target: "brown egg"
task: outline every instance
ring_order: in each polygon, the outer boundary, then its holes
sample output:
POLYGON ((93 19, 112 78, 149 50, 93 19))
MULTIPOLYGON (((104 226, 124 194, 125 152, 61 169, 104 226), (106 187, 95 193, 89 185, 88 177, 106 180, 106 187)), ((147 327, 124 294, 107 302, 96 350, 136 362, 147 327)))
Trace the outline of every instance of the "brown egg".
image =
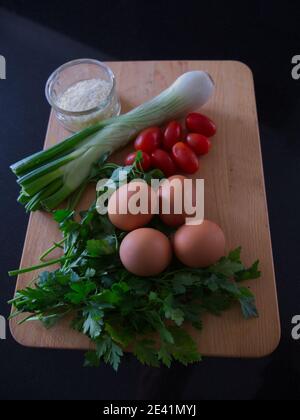
POLYGON ((174 237, 174 250, 177 257, 184 265, 194 268, 199 268, 206 267, 217 262, 225 253, 225 237, 223 232, 217 224, 208 220, 204 220, 203 224, 197 225, 185 225, 179 228, 174 237))
POLYGON ((155 192, 146 182, 138 181, 134 181, 124 185, 114 192, 109 201, 108 206, 108 215, 112 224, 123 231, 130 231, 146 225, 150 222, 154 215, 151 208, 155 209, 157 205, 157 196, 155 192), (142 200, 138 198, 142 196, 142 200))
MULTIPOLYGON (((187 178, 180 175, 176 175, 168 178, 169 183, 166 182, 161 185, 159 189, 160 219, 167 225, 173 227, 177 227, 183 225, 185 222, 187 217, 191 217, 194 215, 189 215, 185 213, 184 208, 184 200, 185 194, 189 194, 191 193, 184 188, 184 182, 187 178), (181 213, 178 214, 177 210, 177 206, 181 207, 181 213), (169 214, 165 213, 166 209, 170 209, 169 214), (172 185, 168 184, 173 181, 172 185), (178 183, 174 183, 175 180, 178 183)), ((193 202, 193 206, 195 203, 195 189, 193 184, 192 196, 193 202)))
POLYGON ((149 228, 142 228, 130 232, 123 240, 120 247, 120 257, 123 264, 128 271, 136 275, 145 277, 158 275, 165 270, 170 263, 172 258, 172 248, 169 240, 164 234, 157 230, 149 228))

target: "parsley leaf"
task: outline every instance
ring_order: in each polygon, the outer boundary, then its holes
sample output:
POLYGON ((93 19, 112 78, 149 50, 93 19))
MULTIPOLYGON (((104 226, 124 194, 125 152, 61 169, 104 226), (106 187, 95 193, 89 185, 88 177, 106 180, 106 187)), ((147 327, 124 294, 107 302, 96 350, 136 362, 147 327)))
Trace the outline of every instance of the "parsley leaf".
POLYGON ((227 258, 231 261, 240 263, 241 261, 241 252, 242 248, 240 247, 239 247, 234 250, 232 250, 229 254, 227 258))
POLYGON ((111 255, 116 253, 117 249, 117 244, 116 237, 112 235, 108 235, 100 239, 92 239, 87 241, 87 247, 88 255, 92 256, 93 257, 97 257, 105 255, 111 255))
POLYGON ((85 354, 85 367, 99 367, 101 360, 111 365, 115 371, 117 371, 123 354, 121 347, 116 344, 109 336, 105 336, 97 339, 96 342, 96 351, 90 351, 85 354))
POLYGON ((223 257, 222 259, 210 268, 210 271, 218 275, 222 275, 225 277, 234 277, 234 275, 242 270, 243 270, 243 266, 241 262, 233 260, 232 259, 223 257))
POLYGON ((96 289, 96 284, 90 281, 82 281, 80 282, 74 283, 70 285, 70 287, 73 291, 74 292, 70 292, 65 295, 66 299, 72 303, 77 305, 85 301, 89 294, 96 289))
POLYGON ((85 356, 84 367, 99 367, 100 363, 100 360, 96 352, 97 351, 89 351, 85 353, 85 356))
POLYGON ((235 274, 235 279, 237 282, 241 282, 247 280, 251 280, 256 279, 260 277, 261 273, 258 269, 259 261, 256 261, 249 269, 245 269, 235 274))
POLYGON ((83 318, 85 319, 83 325, 83 333, 90 336, 93 340, 100 336, 103 327, 104 321, 103 322, 104 314, 104 313, 102 309, 98 308, 95 306, 91 306, 83 310, 83 318))
POLYGON ((202 360, 201 356, 198 351, 197 346, 193 339, 191 337, 184 329, 176 327, 170 327, 171 334, 174 338, 174 345, 168 345, 167 347, 170 353, 175 360, 180 362, 186 366, 187 364, 197 362, 202 360))
POLYGON ((142 364, 154 367, 159 367, 159 362, 158 358, 157 351, 155 348, 155 343, 153 340, 147 339, 142 339, 144 340, 137 341, 134 346, 133 351, 134 354, 137 358, 142 364))
POLYGON ((187 286, 191 286, 198 281, 198 277, 194 274, 187 272, 188 273, 180 272, 176 274, 172 280, 173 288, 175 294, 182 294, 186 293, 187 286))
POLYGON ((184 312, 179 308, 174 307, 175 303, 172 295, 170 295, 165 299, 164 303, 164 307, 165 317, 175 322, 176 325, 181 326, 184 321, 184 312))
POLYGON ((116 372, 117 371, 121 360, 122 355, 123 357, 123 352, 120 346, 118 345, 110 339, 107 340, 109 340, 107 344, 106 343, 107 348, 105 353, 103 356, 105 363, 109 363, 113 368, 116 372))
POLYGON ((134 337, 131 331, 125 326, 112 320, 105 323, 105 331, 109 334, 112 339, 123 347, 125 348, 130 344, 134 337))
POLYGON ((168 350, 166 345, 162 345, 158 352, 158 359, 161 360, 163 364, 170 368, 172 362, 172 358, 171 354, 168 350))
POLYGON ((240 288, 240 292, 241 296, 240 296, 239 300, 244 318, 246 319, 257 318, 259 315, 255 304, 255 300, 254 296, 250 290, 246 288, 240 288))

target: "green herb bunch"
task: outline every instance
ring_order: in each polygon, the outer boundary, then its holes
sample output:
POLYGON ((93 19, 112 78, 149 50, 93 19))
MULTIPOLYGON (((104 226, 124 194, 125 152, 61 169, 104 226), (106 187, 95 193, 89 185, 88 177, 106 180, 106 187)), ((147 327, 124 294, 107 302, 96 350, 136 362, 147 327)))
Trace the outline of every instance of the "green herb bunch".
MULTIPOLYGON (((35 320, 40 321, 49 329, 67 315, 72 317, 72 328, 88 336, 95 345, 95 350, 86 353, 85 366, 98 366, 102 361, 111 365, 117 371, 124 352, 129 348, 141 363, 157 367, 163 364, 169 367, 174 360, 185 365, 202 360, 196 345, 184 326, 188 323, 198 330, 203 328, 201 320, 203 314, 208 312, 218 316, 236 304, 240 305, 243 316, 247 319, 258 316, 254 297, 250 290, 240 285, 241 281, 259 278, 258 261, 249 268, 245 268, 240 259, 240 247, 213 265, 204 269, 191 269, 181 265, 175 258, 167 271, 154 278, 142 278, 131 274, 122 266, 119 256, 119 246, 125 234, 114 227, 106 216, 99 216, 95 202, 88 210, 80 213, 80 222, 75 217, 75 211, 70 208, 53 212, 53 216, 58 225, 63 237, 61 241, 53 245, 41 258, 41 265, 10 272, 10 276, 58 263, 60 267, 54 271, 45 271, 40 273, 32 286, 18 291, 11 302, 15 309, 13 316, 30 313, 19 323, 35 320), (45 261, 45 257, 56 248, 62 248, 63 254, 61 258, 45 261)), ((107 177, 118 183, 120 171, 125 172, 129 179, 142 178, 149 182, 153 177, 164 177, 159 171, 146 174, 139 171, 139 157, 133 166, 125 167, 109 164, 96 168, 91 178, 97 179, 107 177)), ((71 207, 75 206, 82 191, 77 191, 72 200, 71 207)), ((164 229, 159 220, 154 219, 152 226, 164 229)))

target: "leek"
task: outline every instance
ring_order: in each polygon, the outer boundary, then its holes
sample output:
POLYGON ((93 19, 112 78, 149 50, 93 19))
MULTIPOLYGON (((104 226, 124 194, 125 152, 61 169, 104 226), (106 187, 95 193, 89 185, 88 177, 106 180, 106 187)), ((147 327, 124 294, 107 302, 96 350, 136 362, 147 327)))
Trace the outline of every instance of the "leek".
POLYGON ((156 97, 125 114, 96 124, 76 134, 48 149, 34 154, 12 165, 11 169, 17 176, 21 191, 18 201, 24 205, 27 211, 34 211, 41 208, 52 210, 74 192, 82 187, 88 180, 94 167, 104 156, 108 156, 118 149, 123 147, 142 130, 150 126, 159 125, 169 120, 182 117, 205 104, 214 91, 214 84, 212 79, 205 71, 193 71, 182 74, 171 86, 156 97))

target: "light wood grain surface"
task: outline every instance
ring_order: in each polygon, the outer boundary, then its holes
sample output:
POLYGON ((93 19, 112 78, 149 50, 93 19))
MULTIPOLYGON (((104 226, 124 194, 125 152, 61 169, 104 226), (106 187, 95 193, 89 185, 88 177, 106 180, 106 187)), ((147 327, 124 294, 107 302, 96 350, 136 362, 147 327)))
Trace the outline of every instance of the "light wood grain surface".
MULTIPOLYGON (((245 263, 250 264, 259 257, 262 274, 262 278, 246 283, 256 295, 260 318, 248 321, 244 321, 238 308, 233 309, 220 318, 208 315, 204 320, 204 330, 201 334, 192 332, 202 354, 212 356, 239 357, 260 357, 270 354, 278 345, 280 338, 280 327, 275 280, 261 155, 256 106, 252 73, 247 66, 239 62, 229 61, 167 61, 163 62, 117 62, 109 63, 116 76, 118 90, 122 103, 122 111, 125 112, 157 94, 173 82, 179 75, 188 70, 201 69, 209 72, 215 81, 216 89, 214 97, 201 109, 217 123, 218 133, 213 139, 213 147, 210 154, 201 159, 201 165, 197 178, 205 178, 205 217, 218 223, 224 230, 227 240, 227 251, 241 245, 243 249, 242 256, 245 263)), ((25 346, 72 349, 89 349, 90 344, 88 339, 70 329, 66 320, 51 330, 46 330, 37 321, 18 326, 14 319, 11 323, 11 331, 16 341, 25 346)), ((22 268, 36 263, 40 255, 52 242, 61 239, 56 225, 48 214, 36 211, 30 218, 21 264, 22 268)), ((45 145, 47 147, 66 137, 68 134, 51 114, 45 145)), ((90 188, 80 204, 80 208, 86 208, 96 195, 94 189, 90 188)), ((33 273, 18 276, 17 289, 25 287, 32 279, 33 273)), ((115 156, 115 160, 119 160, 127 153, 124 151, 115 156)))

